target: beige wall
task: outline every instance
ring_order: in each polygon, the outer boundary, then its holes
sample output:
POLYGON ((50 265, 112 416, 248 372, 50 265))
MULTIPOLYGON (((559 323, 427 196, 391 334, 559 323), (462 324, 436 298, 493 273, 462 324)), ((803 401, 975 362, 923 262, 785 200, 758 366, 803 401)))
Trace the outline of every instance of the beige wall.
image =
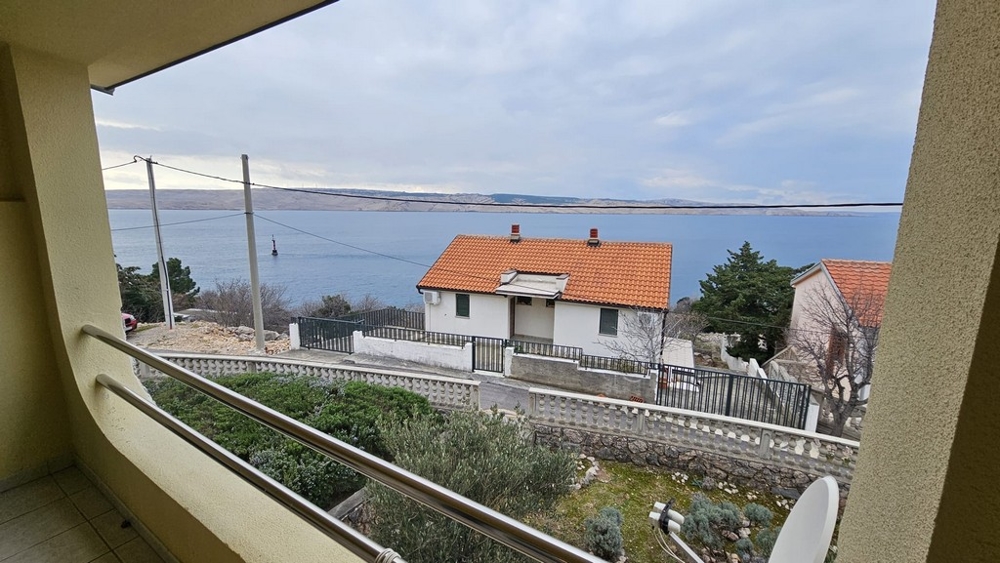
MULTIPOLYGON (((0 336, 8 337, 24 324, 29 334, 14 334, 12 342, 22 344, 13 370, 5 352, 1 371, 7 391, 18 392, 8 400, 28 403, 11 414, 0 414, 3 452, 41 450, 33 459, 22 456, 21 466, 43 459, 48 448, 65 451, 69 437, 73 451, 181 561, 358 561, 356 557, 231 474, 110 393, 95 386, 94 377, 102 371, 141 391, 125 356, 79 332, 84 324, 92 323, 112 333, 121 333, 120 305, 86 68, 32 51, 0 44, 0 83, 4 87, 3 111, 9 159, 4 178, 6 193, 23 197, 24 203, 0 203, 0 234, 10 234, 3 244, 18 246, 0 255, 21 268, 15 275, 4 270, 4 283, 0 284, 0 336), (8 416, 21 428, 29 421, 52 417, 63 430, 41 425, 38 434, 7 429, 8 416), (55 374, 42 381, 34 379, 41 372, 55 374)), ((3 460, 0 469, 14 472, 3 460)))
POLYGON ((0 458, 0 484, 6 482, 12 485, 31 477, 54 461, 68 457, 71 452, 65 405, 57 367, 50 354, 51 346, 45 309, 40 289, 41 281, 33 240, 22 235, 30 229, 25 204, 21 202, 0 202, 0 241, 19 241, 0 245, 0 268, 3 289, 0 294, 0 389, 0 444, 4 444, 0 458))
POLYGON ((997 262, 1000 237, 1000 44, 1000 4, 993 0, 940 0, 938 8, 880 342, 879 356, 858 464, 840 533, 840 562, 907 561, 957 562, 996 561, 1000 556, 1000 485, 1000 448, 1000 278, 997 262))

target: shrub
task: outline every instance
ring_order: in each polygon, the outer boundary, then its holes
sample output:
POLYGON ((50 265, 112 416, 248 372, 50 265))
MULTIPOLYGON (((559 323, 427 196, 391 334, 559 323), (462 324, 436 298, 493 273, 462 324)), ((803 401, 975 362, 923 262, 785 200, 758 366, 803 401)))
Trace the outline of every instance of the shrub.
POLYGON ((781 527, 775 528, 766 528, 757 533, 756 540, 757 552, 764 557, 769 557, 772 551, 779 533, 780 533, 781 527))
POLYGON ((749 503, 743 507, 743 513, 750 522, 755 526, 766 527, 770 525, 773 518, 773 513, 767 508, 761 505, 754 503, 749 503))
MULTIPOLYGON (((513 518, 520 519, 529 513, 550 508, 557 499, 568 491, 574 474, 575 461, 567 452, 555 452, 533 445, 524 439, 526 428, 523 420, 507 421, 499 413, 456 412, 444 419, 436 416, 421 415, 408 420, 384 420, 378 425, 385 444, 399 466, 513 518)), ((474 563, 528 561, 525 557, 382 486, 374 483, 367 488, 369 505, 372 513, 371 536, 378 543, 392 546, 412 563, 451 561, 474 563)))
MULTIPOLYGON (((365 479, 351 470, 244 416, 199 392, 171 379, 146 381, 148 390, 158 405, 225 448, 320 507, 330 508, 337 499, 361 488, 365 479)), ((376 455, 388 456, 376 421, 382 417, 402 420, 414 415, 433 416, 434 412, 425 398, 401 389, 376 386, 360 382, 330 384, 313 377, 261 373, 223 376, 214 379, 220 384, 293 418, 376 455)))
MULTIPOLYGON (((229 327, 244 326, 253 327, 253 311, 251 286, 248 280, 235 278, 227 281, 216 280, 215 288, 202 292, 198 300, 201 307, 208 311, 204 314, 207 320, 229 327)), ((264 329, 280 332, 287 329, 288 321, 290 316, 289 303, 285 296, 286 286, 261 283, 260 290, 264 329)))
POLYGON ((729 502, 714 503, 701 493, 696 493, 692 499, 688 514, 685 518, 681 530, 684 535, 695 540, 712 549, 721 549, 723 545, 723 539, 722 532, 734 532, 740 528, 743 520, 743 516, 738 508, 733 504, 729 502))
POLYGON ((616 508, 608 506, 603 508, 599 511, 599 516, 606 518, 611 521, 615 523, 618 527, 622 526, 624 522, 624 518, 621 512, 616 508))
POLYGON ((754 552, 754 546, 752 542, 749 538, 740 538, 735 544, 735 549, 741 560, 748 561, 754 552))
POLYGON ((598 516, 589 518, 585 521, 585 531, 584 540, 586 548, 595 555, 603 559, 610 561, 616 560, 623 551, 623 540, 621 529, 623 518, 620 512, 611 506, 600 509, 598 516))

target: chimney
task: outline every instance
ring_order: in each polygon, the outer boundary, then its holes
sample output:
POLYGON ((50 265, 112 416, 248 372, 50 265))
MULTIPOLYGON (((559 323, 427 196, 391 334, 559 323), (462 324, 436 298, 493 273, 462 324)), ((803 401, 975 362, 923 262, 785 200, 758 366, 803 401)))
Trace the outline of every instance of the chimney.
POLYGON ((514 243, 519 242, 520 238, 520 228, 519 224, 512 224, 510 234, 510 242, 514 243))
POLYGON ((586 243, 590 246, 600 246, 600 241, 598 237, 598 228, 590 228, 590 237, 586 243))

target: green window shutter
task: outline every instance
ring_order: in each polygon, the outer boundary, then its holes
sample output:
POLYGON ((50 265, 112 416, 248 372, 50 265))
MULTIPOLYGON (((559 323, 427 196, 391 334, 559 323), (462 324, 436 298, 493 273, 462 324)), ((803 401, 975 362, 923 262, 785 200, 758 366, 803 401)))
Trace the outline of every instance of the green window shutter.
POLYGON ((470 316, 470 294, 456 294, 456 316, 467 318, 470 316))

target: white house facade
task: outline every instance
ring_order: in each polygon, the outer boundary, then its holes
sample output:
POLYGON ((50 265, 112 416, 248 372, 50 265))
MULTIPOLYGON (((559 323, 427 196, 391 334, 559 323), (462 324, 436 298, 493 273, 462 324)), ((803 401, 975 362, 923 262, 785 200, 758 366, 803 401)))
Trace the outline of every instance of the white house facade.
POLYGON ((618 357, 631 335, 624 328, 634 326, 637 317, 643 314, 645 323, 660 327, 669 303, 670 264, 672 248, 669 243, 604 242, 599 239, 595 228, 587 240, 522 238, 516 224, 509 237, 458 235, 417 285, 425 303, 425 329, 430 331, 547 343, 582 348, 587 355, 618 357))

